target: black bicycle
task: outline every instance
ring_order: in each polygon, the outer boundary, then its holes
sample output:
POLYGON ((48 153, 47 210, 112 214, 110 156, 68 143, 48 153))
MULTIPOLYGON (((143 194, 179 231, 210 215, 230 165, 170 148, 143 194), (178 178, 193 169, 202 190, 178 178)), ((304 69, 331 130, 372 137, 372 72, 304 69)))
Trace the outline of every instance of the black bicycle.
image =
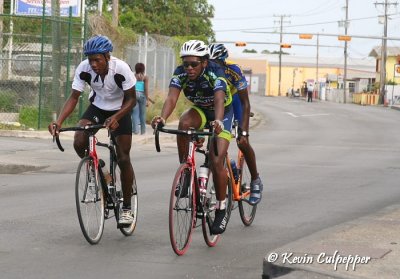
MULTIPOLYGON (((96 124, 79 127, 73 127, 61 128, 59 132, 74 131, 86 131, 89 135, 89 148, 86 152, 86 156, 79 163, 76 176, 75 187, 75 193, 76 205, 79 222, 83 235, 90 244, 97 244, 101 239, 103 232, 105 219, 115 218, 117 222, 117 228, 126 236, 131 235, 135 230, 137 221, 138 203, 138 197, 136 181, 134 177, 131 198, 133 223, 127 226, 118 223, 120 214, 122 214, 122 207, 123 199, 120 176, 121 172, 117 162, 116 143, 113 133, 109 131, 108 134, 110 140, 108 144, 99 142, 95 134, 99 129, 106 128, 101 124, 96 124), (96 145, 109 149, 109 168, 105 168, 105 162, 97 155, 96 145)), ((61 151, 65 151, 60 142, 59 135, 52 138, 57 142, 58 147, 61 151)))

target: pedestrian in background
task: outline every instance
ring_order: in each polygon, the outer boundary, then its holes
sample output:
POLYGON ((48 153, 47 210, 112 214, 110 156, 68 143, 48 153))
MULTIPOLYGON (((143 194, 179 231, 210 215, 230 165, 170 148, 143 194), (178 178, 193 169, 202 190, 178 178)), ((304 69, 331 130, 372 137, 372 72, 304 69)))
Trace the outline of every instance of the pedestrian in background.
POLYGON ((311 83, 307 88, 306 86, 307 90, 307 102, 312 102, 313 89, 313 85, 311 83))
POLYGON ((145 134, 146 130, 146 109, 149 103, 148 88, 148 78, 145 74, 145 65, 142 63, 137 63, 135 66, 135 76, 137 81, 136 84, 136 98, 137 102, 136 106, 132 109, 132 130, 134 134, 139 134, 139 125, 140 127, 140 134, 145 134))

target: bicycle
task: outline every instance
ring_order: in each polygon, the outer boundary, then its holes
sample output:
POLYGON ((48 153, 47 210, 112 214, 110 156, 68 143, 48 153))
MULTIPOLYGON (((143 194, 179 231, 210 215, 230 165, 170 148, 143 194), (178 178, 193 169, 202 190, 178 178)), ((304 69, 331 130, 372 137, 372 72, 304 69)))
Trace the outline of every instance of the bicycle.
MULTIPOLYGON (((178 135, 185 135, 190 136, 188 151, 188 155, 185 162, 180 165, 177 170, 173 182, 170 196, 169 213, 169 232, 171 245, 175 253, 179 256, 185 254, 191 242, 191 238, 194 228, 197 227, 197 220, 200 218, 204 240, 209 247, 214 247, 220 238, 220 235, 213 235, 210 230, 215 217, 216 201, 216 194, 212 174, 209 167, 209 149, 211 136, 215 141, 216 138, 213 132, 198 131, 193 129, 185 130, 171 129, 167 129, 160 127, 156 127, 154 131, 156 150, 160 153, 159 132, 161 132, 178 135), (204 155, 204 163, 197 170, 195 156, 196 152, 204 155), (205 150, 198 144, 200 136, 207 136, 207 142, 205 150)), ((227 191, 227 197, 232 196, 231 189, 228 184, 227 191)), ((228 199, 227 210, 231 209, 230 199, 228 199)), ((214 151, 218 156, 218 151, 215 147, 214 151)))
MULTIPOLYGON (((133 223, 127 226, 123 226, 118 223, 120 214, 122 213, 122 204, 123 200, 120 176, 120 169, 117 162, 116 145, 115 137, 112 132, 108 131, 109 143, 100 143, 94 133, 101 129, 106 127, 102 124, 96 124, 79 127, 74 127, 60 128, 58 132, 75 131, 86 131, 89 135, 89 148, 86 152, 86 156, 80 160, 77 170, 75 184, 75 197, 77 213, 81 230, 86 240, 91 244, 97 244, 100 240, 103 234, 105 219, 109 219, 115 216, 117 223, 117 228, 126 236, 131 236, 136 227, 138 206, 138 198, 136 182, 134 178, 131 196, 132 213, 134 218, 133 223), (103 160, 99 158, 95 145, 107 148, 109 151, 109 170, 106 168, 103 160)), ((53 142, 56 141, 58 148, 63 152, 65 151, 60 142, 59 135, 53 137, 53 142)))
MULTIPOLYGON (((227 168, 229 184, 232 188, 231 204, 234 205, 234 202, 238 202, 236 207, 233 206, 231 210, 239 208, 239 212, 242 222, 246 226, 250 226, 254 220, 256 213, 257 205, 253 205, 249 203, 250 194, 250 190, 251 176, 243 153, 238 147, 237 161, 233 160, 235 159, 230 160, 229 155, 230 154, 226 154, 226 168, 227 168)), ((237 120, 235 120, 232 128, 233 134, 232 136, 237 140, 239 140, 241 135, 241 130, 237 120)), ((228 222, 230 217, 230 213, 228 216, 228 222)), ((251 114, 250 117, 251 117, 255 114, 251 114)))

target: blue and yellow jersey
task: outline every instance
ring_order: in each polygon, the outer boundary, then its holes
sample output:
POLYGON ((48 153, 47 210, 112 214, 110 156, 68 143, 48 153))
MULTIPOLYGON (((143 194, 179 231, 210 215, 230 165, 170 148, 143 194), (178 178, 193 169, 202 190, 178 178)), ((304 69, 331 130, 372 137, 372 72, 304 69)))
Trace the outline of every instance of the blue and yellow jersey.
POLYGON ((170 82, 169 87, 174 87, 183 90, 186 98, 196 106, 208 110, 214 110, 214 93, 219 90, 225 91, 225 98, 224 105, 227 106, 231 104, 232 100, 232 96, 225 77, 223 67, 212 61, 208 61, 208 64, 201 75, 195 80, 190 80, 182 65, 177 67, 170 82))
POLYGON ((238 90, 239 91, 248 87, 247 82, 245 77, 240 66, 230 61, 226 61, 225 64, 225 76, 232 95, 236 94, 238 90))

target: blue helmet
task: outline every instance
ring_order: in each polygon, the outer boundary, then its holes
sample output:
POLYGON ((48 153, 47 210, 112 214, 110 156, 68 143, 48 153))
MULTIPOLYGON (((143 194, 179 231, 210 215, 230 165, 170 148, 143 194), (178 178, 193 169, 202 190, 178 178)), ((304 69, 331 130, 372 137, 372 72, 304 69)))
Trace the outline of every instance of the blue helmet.
POLYGON ((209 45, 209 51, 210 59, 214 59, 225 60, 228 56, 228 51, 224 45, 225 44, 218 43, 214 43, 209 45))
POLYGON ((97 35, 87 40, 84 46, 84 54, 87 56, 95 54, 104 54, 112 51, 113 49, 113 45, 111 41, 108 37, 101 35, 97 35))

